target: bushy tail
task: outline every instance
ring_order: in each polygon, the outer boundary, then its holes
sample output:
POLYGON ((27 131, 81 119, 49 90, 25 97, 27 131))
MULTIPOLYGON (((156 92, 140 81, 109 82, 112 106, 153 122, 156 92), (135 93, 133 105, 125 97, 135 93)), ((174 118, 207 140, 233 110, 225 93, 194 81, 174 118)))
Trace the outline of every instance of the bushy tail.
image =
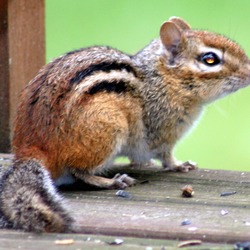
POLYGON ((0 179, 0 228, 4 228, 21 229, 26 231, 41 232, 64 232, 71 231, 71 225, 73 220, 69 215, 63 204, 62 199, 56 190, 52 182, 52 180, 48 172, 41 164, 34 160, 28 160, 26 161, 15 161, 14 164, 1 174, 0 179))

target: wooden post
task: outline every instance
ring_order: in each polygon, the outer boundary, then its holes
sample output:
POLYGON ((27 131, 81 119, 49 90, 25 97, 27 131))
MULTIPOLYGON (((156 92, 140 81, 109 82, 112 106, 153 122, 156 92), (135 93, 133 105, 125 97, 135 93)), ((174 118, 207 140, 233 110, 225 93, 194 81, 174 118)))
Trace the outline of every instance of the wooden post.
POLYGON ((11 129, 15 114, 18 102, 18 98, 20 91, 28 81, 33 78, 41 66, 45 63, 44 22, 44 0, 1 0, 0 3, 0 152, 9 152, 10 148, 11 129))
POLYGON ((8 0, 2 0, 0 3, 0 151, 5 152, 9 149, 10 145, 9 134, 10 134, 9 113, 10 115, 9 104, 9 65, 8 60, 9 56, 8 49, 9 48, 8 43, 8 26, 7 22, 8 18, 8 0))

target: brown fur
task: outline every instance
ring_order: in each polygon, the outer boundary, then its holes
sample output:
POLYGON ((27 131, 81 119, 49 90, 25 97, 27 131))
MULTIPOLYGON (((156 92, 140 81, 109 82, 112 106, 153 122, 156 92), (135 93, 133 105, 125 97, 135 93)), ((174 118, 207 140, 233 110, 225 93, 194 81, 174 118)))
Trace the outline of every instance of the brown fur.
MULTIPOLYGON (((14 174, 18 170, 26 176, 30 174, 25 172, 25 162, 31 167, 37 168, 37 161, 42 170, 49 173, 54 181, 66 173, 70 173, 75 177, 93 185, 105 188, 124 188, 135 183, 135 180, 125 175, 117 175, 112 179, 96 176, 110 166, 115 156, 119 154, 127 155, 134 163, 141 164, 147 163, 151 158, 157 158, 161 160, 163 167, 173 170, 180 170, 184 171, 194 167, 192 163, 182 163, 175 160, 172 151, 177 141, 193 124, 200 114, 204 105, 212 101, 246 86, 250 83, 250 63, 244 52, 237 44, 222 36, 204 31, 196 31, 191 29, 189 25, 179 18, 175 17, 164 23, 160 31, 160 39, 154 40, 145 48, 133 56, 129 56, 117 50, 107 47, 93 47, 71 52, 56 59, 42 68, 38 74, 26 87, 22 93, 14 128, 13 151, 17 160, 12 170, 14 174), (211 51, 217 55, 220 61, 218 65, 210 66, 203 61, 202 55, 211 51)), ((39 194, 35 202, 41 204, 42 216, 47 218, 38 229, 31 226, 22 228, 26 230, 47 231, 63 231, 70 227, 71 219, 65 219, 66 226, 63 222, 65 215, 57 212, 56 205, 50 199, 43 204, 42 193, 47 193, 46 184, 42 181, 40 186, 36 187, 35 178, 26 184, 31 190, 29 196, 34 192, 39 194), (57 224, 50 222, 54 220, 59 222, 57 224)), ((7 206, 0 205, 3 220, 2 227, 8 227, 21 228, 21 219, 13 212, 16 206, 7 202, 7 206)), ((9 199, 8 190, 16 190, 17 186, 10 187, 10 178, 3 177, 2 182, 1 200, 9 199)), ((28 203, 22 203, 23 208, 20 213, 26 216, 25 207, 34 205, 32 199, 28 203)), ((35 216, 31 214, 32 221, 41 220, 35 216)), ((27 183, 18 174, 19 182, 27 183)))

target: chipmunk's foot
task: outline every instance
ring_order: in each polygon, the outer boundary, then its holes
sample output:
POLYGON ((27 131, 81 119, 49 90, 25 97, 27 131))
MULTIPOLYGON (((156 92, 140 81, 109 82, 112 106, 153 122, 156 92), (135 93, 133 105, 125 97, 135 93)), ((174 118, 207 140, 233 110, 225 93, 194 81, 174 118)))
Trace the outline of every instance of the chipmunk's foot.
POLYGON ((198 168, 197 163, 191 161, 187 161, 183 163, 179 163, 179 162, 174 166, 170 166, 166 164, 163 165, 164 170, 174 172, 190 172, 188 171, 196 169, 198 168))
POLYGON ((108 187, 111 189, 124 189, 128 187, 136 184, 136 180, 135 179, 130 177, 126 174, 116 174, 112 179, 113 183, 108 187))
POLYGON ((135 185, 136 184, 136 180, 135 179, 130 177, 126 174, 116 174, 113 178, 109 178, 101 176, 97 176, 90 173, 87 173, 78 169, 74 169, 70 171, 76 178, 81 180, 88 184, 92 185, 96 187, 110 189, 124 189, 129 186, 135 185))

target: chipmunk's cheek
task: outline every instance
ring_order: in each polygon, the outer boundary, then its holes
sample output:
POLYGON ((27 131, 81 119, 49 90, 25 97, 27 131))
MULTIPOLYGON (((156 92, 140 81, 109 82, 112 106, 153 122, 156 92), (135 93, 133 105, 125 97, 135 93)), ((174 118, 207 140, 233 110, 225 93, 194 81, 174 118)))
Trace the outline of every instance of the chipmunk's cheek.
POLYGON ((224 86, 218 86, 218 82, 216 82, 216 80, 211 81, 209 80, 205 80, 203 77, 202 83, 200 87, 198 93, 197 91, 197 96, 204 104, 208 104, 229 94, 226 90, 224 89, 228 87, 224 86))
POLYGON ((209 66, 205 65, 201 62, 194 60, 195 61, 191 61, 185 65, 192 73, 197 75, 198 74, 203 74, 201 75, 208 73, 208 74, 215 73, 220 73, 222 70, 222 66, 221 64, 213 66, 209 66))

